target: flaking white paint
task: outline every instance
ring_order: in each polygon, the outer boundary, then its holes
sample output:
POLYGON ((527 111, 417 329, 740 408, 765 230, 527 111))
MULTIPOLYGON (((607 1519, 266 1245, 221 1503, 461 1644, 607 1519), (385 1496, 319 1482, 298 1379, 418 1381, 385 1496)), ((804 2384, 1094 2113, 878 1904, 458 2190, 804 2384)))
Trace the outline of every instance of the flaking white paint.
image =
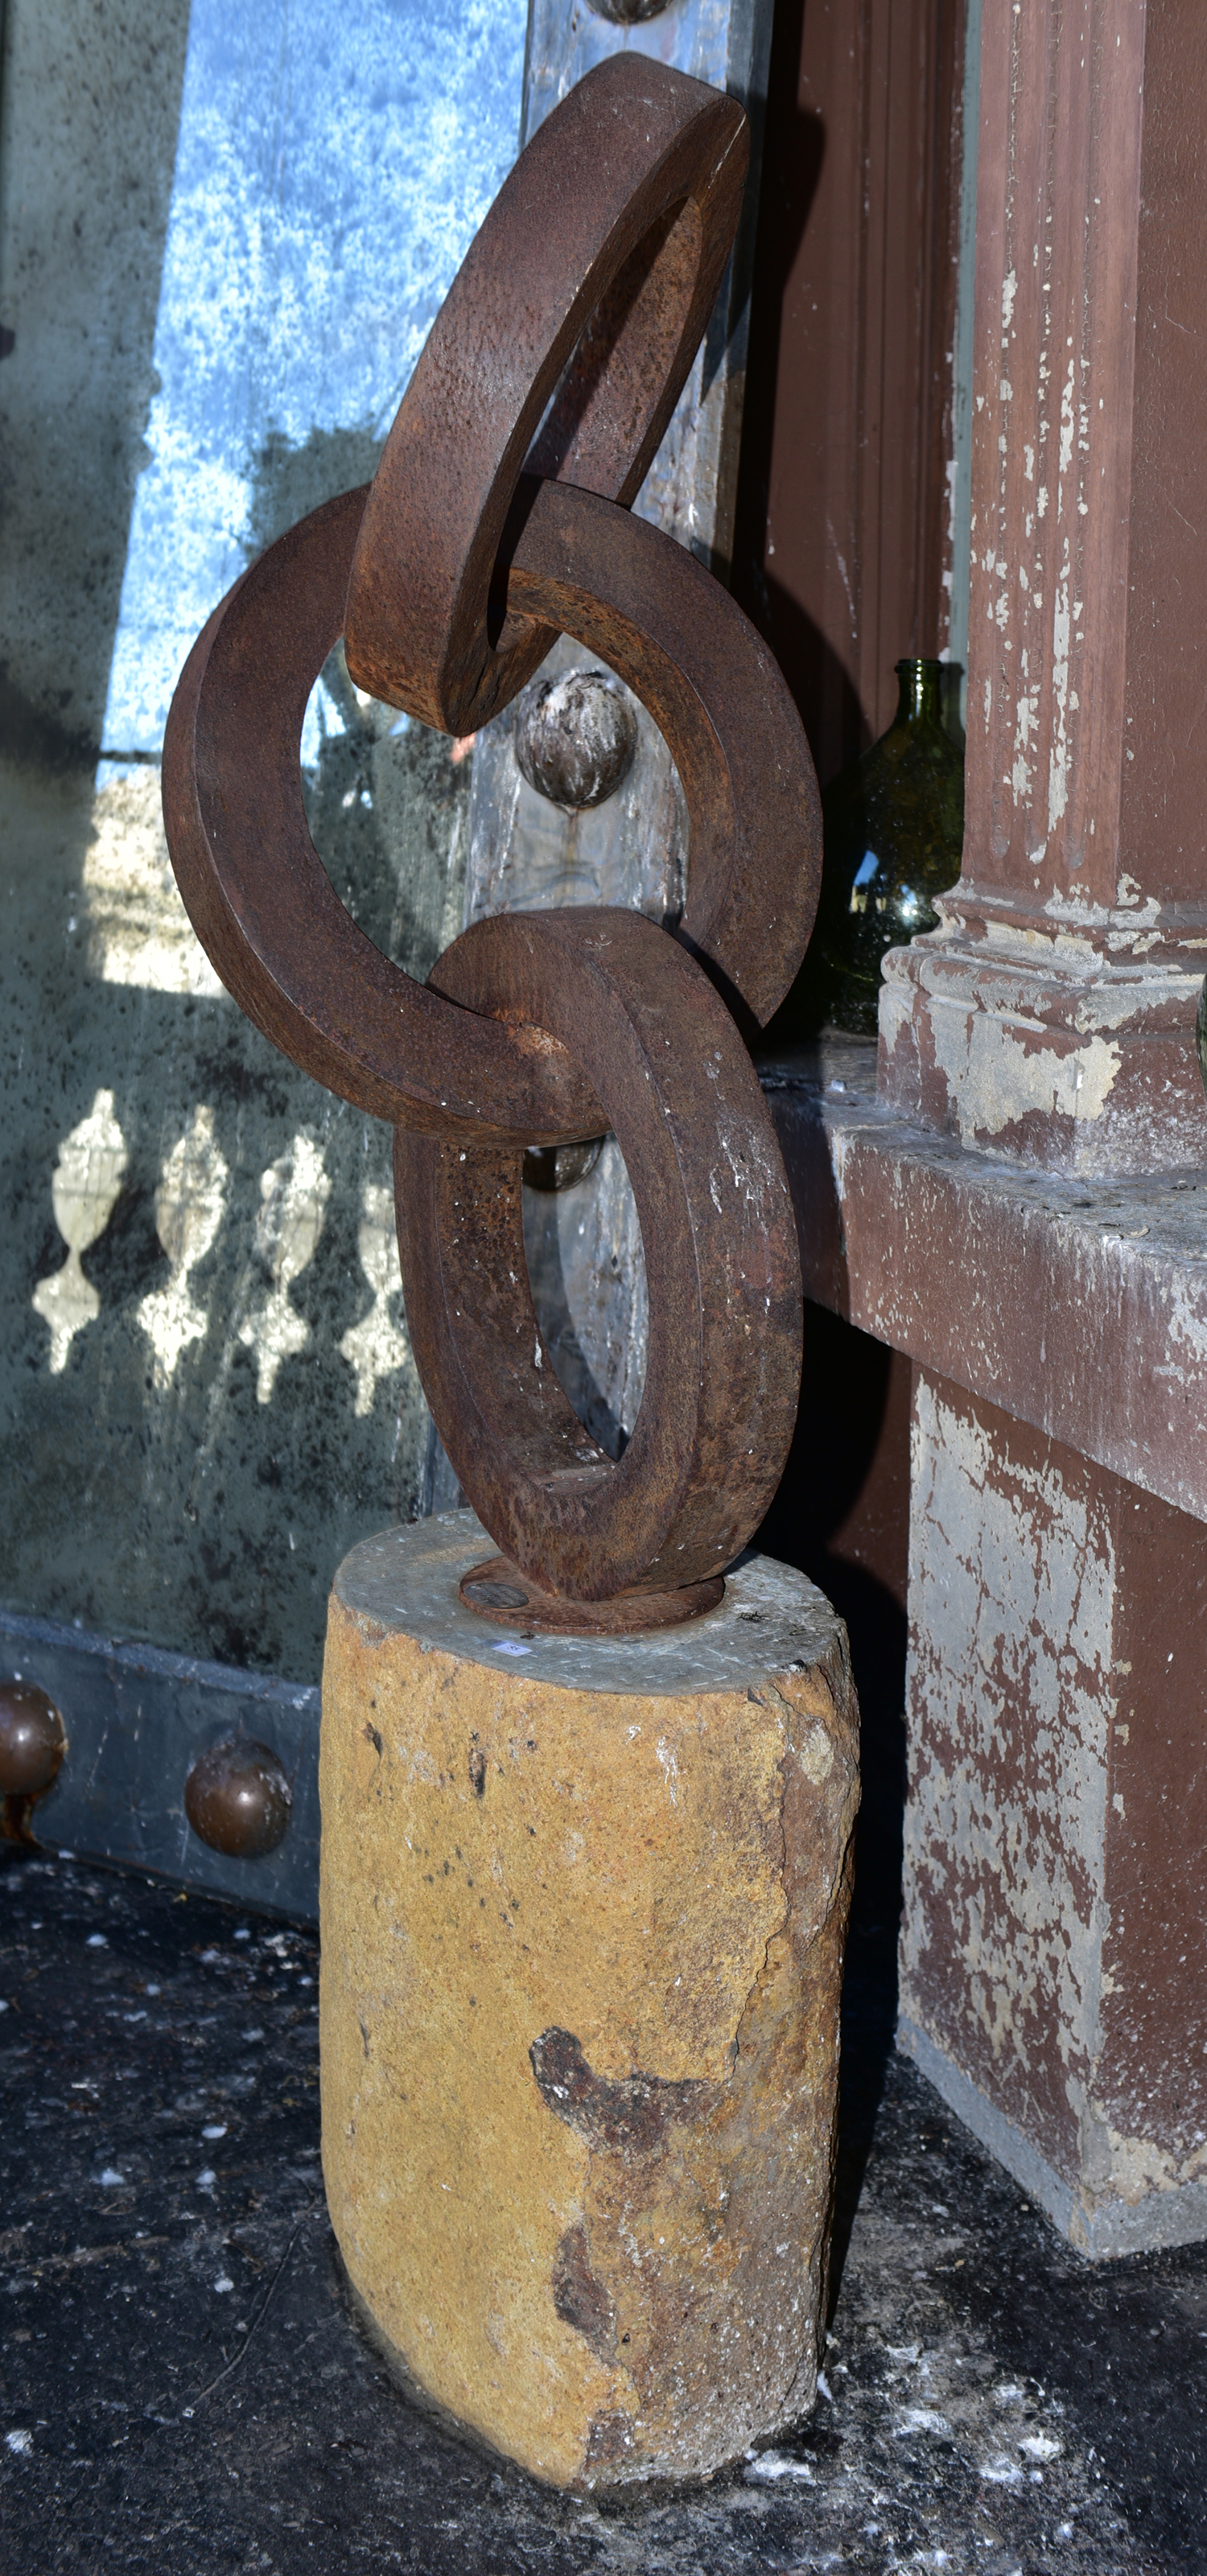
POLYGON ((1089 1122, 1101 1116, 1123 1060, 1120 1047, 1097 1033, 1063 1055, 1028 1034, 1017 1013, 1012 1024, 984 1009, 970 1008, 965 1000, 947 1004, 939 991, 930 996, 935 1060, 946 1081, 962 1143, 971 1145, 999 1133, 1033 1110, 1089 1122))
MULTIPOLYGON (((1100 1899, 1107 1816, 1114 1569, 1113 1539, 1084 1490, 1069 1489, 1053 1461, 1038 1470, 1002 1454, 974 1416, 954 1411, 923 1374, 915 1394, 911 1502, 911 1785, 906 1817, 906 1927, 902 1948, 902 2010, 923 2028, 934 2024, 928 1992, 930 1926, 948 1921, 966 1978, 969 2076, 983 2084, 986 2041, 1004 2109, 1026 2100, 1037 2040, 1063 2064, 1072 2121, 1063 2146, 1068 2163, 1096 2054, 1105 1912, 1100 1899)), ((949 2055, 961 2054, 950 2020, 938 2038, 949 2055)))

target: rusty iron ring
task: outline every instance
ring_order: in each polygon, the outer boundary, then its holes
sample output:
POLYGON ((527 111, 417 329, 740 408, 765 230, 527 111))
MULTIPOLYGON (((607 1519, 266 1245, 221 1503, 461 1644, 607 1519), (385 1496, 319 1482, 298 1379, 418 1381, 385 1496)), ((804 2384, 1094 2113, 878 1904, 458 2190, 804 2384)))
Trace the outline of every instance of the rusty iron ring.
POLYGON ((774 658, 736 601, 684 547, 616 504, 557 482, 524 479, 497 582, 509 610, 538 617, 602 655, 653 716, 676 763, 690 825, 688 887, 678 933, 737 1012, 765 1024, 787 992, 811 933, 820 882, 823 829, 815 773, 800 719, 774 658))
MULTIPOLYGON (((231 993, 262 1032, 332 1091, 391 1123, 426 1132, 544 1145, 598 1134, 608 1121, 569 1052, 546 1032, 469 1014, 386 959, 350 919, 316 853, 305 814, 297 755, 308 692, 339 635, 347 571, 365 500, 357 491, 322 507, 277 541, 233 587, 192 649, 172 704, 164 747, 164 815, 177 879, 196 932, 231 993)), ((613 504, 558 484, 529 484, 527 513, 506 575, 507 592, 605 655, 660 722, 685 788, 690 838, 688 894, 679 934, 728 994, 764 1021, 788 988, 811 927, 820 869, 820 817, 814 774, 799 720, 774 661, 740 608, 684 549, 613 504)))
POLYGON ((475 1019, 417 983, 360 932, 334 891, 310 836, 302 793, 298 748, 309 691, 342 630, 348 572, 366 498, 363 488, 322 506, 274 543, 229 592, 192 648, 176 691, 164 737, 163 790, 166 835, 178 884, 197 935, 228 990, 263 1034, 324 1086, 378 1118, 447 1134, 551 1144, 596 1135, 605 1121, 570 1057, 541 1033, 475 1019))
POLYGON ((692 558, 618 505, 630 499, 686 373, 733 229, 746 143, 739 111, 681 76, 624 57, 601 68, 550 118, 504 191, 508 221, 489 219, 438 322, 373 486, 316 510, 254 564, 211 618, 183 672, 165 738, 164 807, 173 862, 195 929, 234 997, 268 1037, 330 1088, 394 1124, 404 1281, 415 1356, 451 1455, 495 1540, 555 1607, 635 1596, 634 1625, 668 1592, 714 1598, 718 1573, 754 1529, 780 1474, 795 1414, 801 1335, 799 1261, 786 1183, 767 1109, 729 1010, 766 1019, 794 974, 812 920, 821 855, 817 789, 802 731, 777 670, 742 613, 692 558), (677 945, 639 915, 587 912, 504 917, 462 935, 421 989, 361 934, 334 893, 307 828, 297 749, 310 688, 342 628, 357 679, 456 729, 516 692, 558 631, 575 633, 628 681, 661 724, 689 804, 691 876, 677 945), (539 1341, 522 1244, 520 1148, 583 1139, 612 1124, 636 1185, 652 1293, 646 1394, 625 1458, 614 1467, 582 1432, 539 1341), (555 256, 535 215, 553 182, 579 191, 555 256), (354 660, 378 616, 389 668, 354 660), (563 379, 532 457, 553 473, 521 470, 560 372, 563 379), (420 522, 435 570, 410 560, 420 522))
POLYGON ((544 1591, 585 1601, 678 1590, 720 1574, 756 1527, 775 1492, 795 1423, 801 1359, 802 1291, 794 1216, 775 1133, 754 1069, 728 1011, 689 956, 640 915, 608 908, 499 915, 470 927, 432 970, 440 989, 477 1013, 517 1010, 573 1047, 620 1143, 642 1223, 650 1304, 646 1382, 634 1432, 616 1465, 592 1443, 559 1386, 537 1325, 524 1252, 519 1153, 465 1148, 399 1130, 395 1147, 395 1192, 407 1316, 417 1365, 450 1458, 474 1507, 509 1561, 544 1591))
POLYGON ((508 515, 523 467, 628 505, 652 462, 708 322, 737 224, 748 161, 748 124, 738 103, 685 75, 625 51, 596 66, 544 121, 503 184, 441 308, 405 394, 376 473, 350 580, 344 646, 355 683, 431 725, 465 736, 503 709, 532 675, 555 641, 555 628, 510 620, 491 635, 490 589, 508 515))

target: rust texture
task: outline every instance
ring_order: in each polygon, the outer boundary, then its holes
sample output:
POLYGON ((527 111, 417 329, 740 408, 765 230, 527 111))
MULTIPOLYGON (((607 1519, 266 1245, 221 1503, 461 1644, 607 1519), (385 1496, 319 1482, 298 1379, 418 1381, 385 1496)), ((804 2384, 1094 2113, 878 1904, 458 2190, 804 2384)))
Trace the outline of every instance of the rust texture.
POLYGON ((498 1546, 531 1585, 570 1602, 653 1598, 717 1580, 755 1529, 780 1478, 795 1415, 801 1349, 799 1261, 783 1163, 742 1035, 767 1020, 793 977, 812 923, 821 853, 816 781, 799 721, 774 661, 739 608, 691 555, 629 512, 708 321, 738 219, 748 149, 745 119, 733 100, 641 57, 624 53, 592 71, 542 125, 503 187, 440 311, 371 484, 316 511, 267 551, 216 610, 184 667, 165 742, 164 803, 173 866, 197 933, 231 992, 262 1032, 331 1089, 396 1126, 396 1200, 408 1323, 426 1394, 460 1482, 498 1546), (566 910, 478 921, 446 951, 422 989, 370 944, 339 903, 308 836, 296 752, 308 690, 340 633, 354 680, 416 718, 464 737, 513 700, 563 631, 600 653, 660 726, 682 781, 690 828, 691 875, 681 918, 660 926, 623 910, 566 910), (520 1186, 522 1150, 591 1139, 615 1132, 642 1216, 650 1295, 650 1344, 643 1407, 622 1461, 614 1465, 585 1432, 559 1387, 537 1325, 524 1254, 520 1186))
POLYGON ((635 1633, 642 1629, 673 1625, 715 1607, 724 1592, 723 1578, 715 1576, 700 1583, 682 1585, 671 1593, 643 1594, 630 1593, 589 1603, 545 1593, 527 1581, 505 1557, 495 1557, 471 1569, 459 1585, 460 1598, 478 1614, 531 1635, 573 1630, 600 1634, 635 1633))

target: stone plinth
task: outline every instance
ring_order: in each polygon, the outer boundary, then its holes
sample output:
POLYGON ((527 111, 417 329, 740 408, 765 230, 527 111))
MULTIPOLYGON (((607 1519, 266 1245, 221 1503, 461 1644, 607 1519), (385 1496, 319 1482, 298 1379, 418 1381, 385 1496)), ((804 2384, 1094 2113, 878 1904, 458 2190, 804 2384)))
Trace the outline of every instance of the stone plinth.
POLYGON ((321 1726, 323 2162, 331 2216, 354 2291, 403 2382, 466 2430, 553 2485, 601 2487, 707 2474, 806 2411, 814 2396, 824 2297, 838 2058, 838 2002, 857 1788, 857 1718, 843 1627, 818 1591, 788 1567, 753 1557, 731 1576, 721 1606, 690 1626, 643 1639, 555 1638, 500 1632, 460 1604, 456 1584, 490 1545, 467 1511, 367 1540, 343 1562, 330 1603, 321 1726))

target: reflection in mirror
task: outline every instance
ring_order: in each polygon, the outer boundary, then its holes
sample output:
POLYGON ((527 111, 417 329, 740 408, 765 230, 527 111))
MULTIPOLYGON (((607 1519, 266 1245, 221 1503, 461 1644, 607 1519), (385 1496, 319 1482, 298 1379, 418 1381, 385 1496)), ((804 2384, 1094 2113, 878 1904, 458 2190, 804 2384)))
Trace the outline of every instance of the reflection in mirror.
POLYGON ((636 1205, 617 1139, 609 1135, 583 1154, 575 1171, 576 1148, 560 1149, 567 1161, 553 1188, 534 1185, 526 1168, 523 1198, 525 1249, 541 1332, 561 1386, 587 1430, 610 1458, 621 1457, 635 1423, 643 1389, 648 1343, 648 1304, 644 1252, 636 1205))
POLYGON ((424 981, 440 953, 461 931, 464 915, 471 768, 468 747, 356 689, 348 674, 341 643, 329 658, 308 702, 301 743, 303 790, 311 835, 336 892, 365 935, 418 981, 424 981))
MULTIPOLYGON (((7 857, 3 990, 5 1210, 0 1285, 9 1326, 0 1358, 0 1436, 8 1504, 0 1534, 0 1599, 13 1610, 308 1682, 317 1677, 329 1574, 356 1538, 417 1507, 428 1423, 405 1332, 392 1222, 389 1133, 298 1076, 230 1004, 193 934, 171 877, 159 808, 162 727, 182 660, 217 601, 258 552, 307 510, 368 479, 434 314, 518 147, 527 0, 369 0, 341 15, 324 0, 130 0, 103 13, 70 0, 12 0, 4 15, 4 150, 0 160, 0 309, 13 343, 4 357, 6 546, 0 551, 0 823, 7 857)), ((332 881, 370 935, 419 975, 462 924, 470 759, 357 701, 336 658, 306 746, 305 796, 332 881)))

